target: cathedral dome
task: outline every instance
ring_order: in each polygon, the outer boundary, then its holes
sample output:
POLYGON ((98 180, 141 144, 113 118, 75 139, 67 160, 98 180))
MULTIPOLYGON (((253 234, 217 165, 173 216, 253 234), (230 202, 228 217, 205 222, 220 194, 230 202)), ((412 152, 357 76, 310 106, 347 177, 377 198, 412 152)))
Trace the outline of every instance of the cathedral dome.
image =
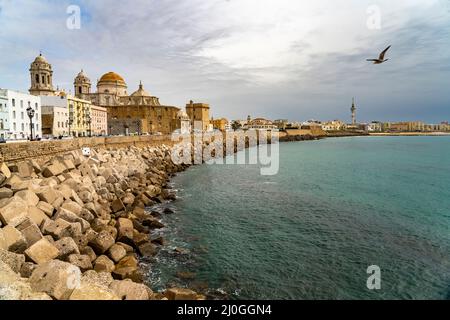
POLYGON ((121 82, 124 84, 125 84, 125 80, 118 74, 114 72, 109 72, 105 74, 100 78, 99 82, 121 82))
POLYGON ((150 93, 146 91, 143 87, 142 82, 139 85, 139 89, 133 93, 132 94, 131 96, 138 97, 150 97, 150 93))

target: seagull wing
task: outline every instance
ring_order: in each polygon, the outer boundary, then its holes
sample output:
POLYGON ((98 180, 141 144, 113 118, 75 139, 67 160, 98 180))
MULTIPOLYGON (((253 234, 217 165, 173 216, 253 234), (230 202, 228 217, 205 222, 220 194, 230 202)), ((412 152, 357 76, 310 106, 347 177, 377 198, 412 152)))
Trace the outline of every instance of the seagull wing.
POLYGON ((378 61, 378 59, 366 59, 366 61, 375 62, 373 61, 378 61))
POLYGON ((391 47, 392 46, 388 46, 384 51, 382 51, 379 57, 380 60, 384 60, 384 57, 386 53, 391 47))

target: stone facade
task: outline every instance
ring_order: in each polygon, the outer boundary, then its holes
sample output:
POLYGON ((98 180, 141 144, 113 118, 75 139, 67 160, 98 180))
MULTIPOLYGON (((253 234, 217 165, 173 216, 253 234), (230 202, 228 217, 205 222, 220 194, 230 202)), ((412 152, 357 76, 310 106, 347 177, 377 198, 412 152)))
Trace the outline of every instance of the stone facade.
POLYGON ((179 128, 177 125, 177 114, 180 109, 176 107, 161 105, 158 97, 153 96, 145 90, 141 82, 138 90, 128 96, 127 85, 123 77, 118 74, 113 72, 109 72, 103 75, 97 83, 97 92, 91 92, 91 82, 82 70, 77 76, 74 81, 74 89, 78 98, 89 100, 94 104, 106 108, 107 112, 108 133, 113 135, 146 134, 146 133, 153 134, 158 133, 165 134, 170 133, 179 128))
POLYGON ((200 103, 195 103, 191 100, 186 106, 186 111, 189 118, 194 127, 195 130, 208 131, 210 128, 210 121, 209 112, 210 108, 208 104, 200 103), (197 124, 201 124, 201 126, 197 127, 197 124))

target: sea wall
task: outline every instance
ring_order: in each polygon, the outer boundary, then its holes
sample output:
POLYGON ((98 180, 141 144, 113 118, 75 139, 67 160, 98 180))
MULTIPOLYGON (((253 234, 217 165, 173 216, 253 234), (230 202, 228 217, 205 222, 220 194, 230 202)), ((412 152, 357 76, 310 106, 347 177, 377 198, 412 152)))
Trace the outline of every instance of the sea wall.
POLYGON ((171 136, 165 135, 159 136, 127 136, 82 138, 63 140, 37 141, 0 144, 0 161, 5 162, 16 162, 22 160, 42 158, 53 156, 76 150, 80 150, 84 147, 111 148, 111 149, 132 146, 139 147, 165 145, 172 146, 171 136))

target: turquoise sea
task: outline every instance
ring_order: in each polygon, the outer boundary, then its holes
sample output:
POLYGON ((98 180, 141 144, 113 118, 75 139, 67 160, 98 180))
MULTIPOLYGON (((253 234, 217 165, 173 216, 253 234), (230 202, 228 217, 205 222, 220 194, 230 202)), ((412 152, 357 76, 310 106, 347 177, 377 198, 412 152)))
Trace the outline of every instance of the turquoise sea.
POLYGON ((280 172, 272 176, 261 176, 258 165, 202 165, 192 167, 175 177, 172 182, 173 188, 178 190, 178 199, 173 203, 161 205, 172 207, 176 213, 162 217, 168 227, 161 231, 168 244, 151 264, 148 281, 155 288, 161 288, 168 284, 189 286, 200 290, 208 288, 209 295, 234 299, 450 299, 450 137, 442 137, 365 137, 333 138, 317 141, 280 143, 280 172), (372 264, 381 268, 381 290, 369 290, 366 285, 367 269, 372 264), (177 254, 172 250, 177 247, 188 249, 185 254, 177 254), (190 272, 190 279, 180 276, 180 272, 190 272))

